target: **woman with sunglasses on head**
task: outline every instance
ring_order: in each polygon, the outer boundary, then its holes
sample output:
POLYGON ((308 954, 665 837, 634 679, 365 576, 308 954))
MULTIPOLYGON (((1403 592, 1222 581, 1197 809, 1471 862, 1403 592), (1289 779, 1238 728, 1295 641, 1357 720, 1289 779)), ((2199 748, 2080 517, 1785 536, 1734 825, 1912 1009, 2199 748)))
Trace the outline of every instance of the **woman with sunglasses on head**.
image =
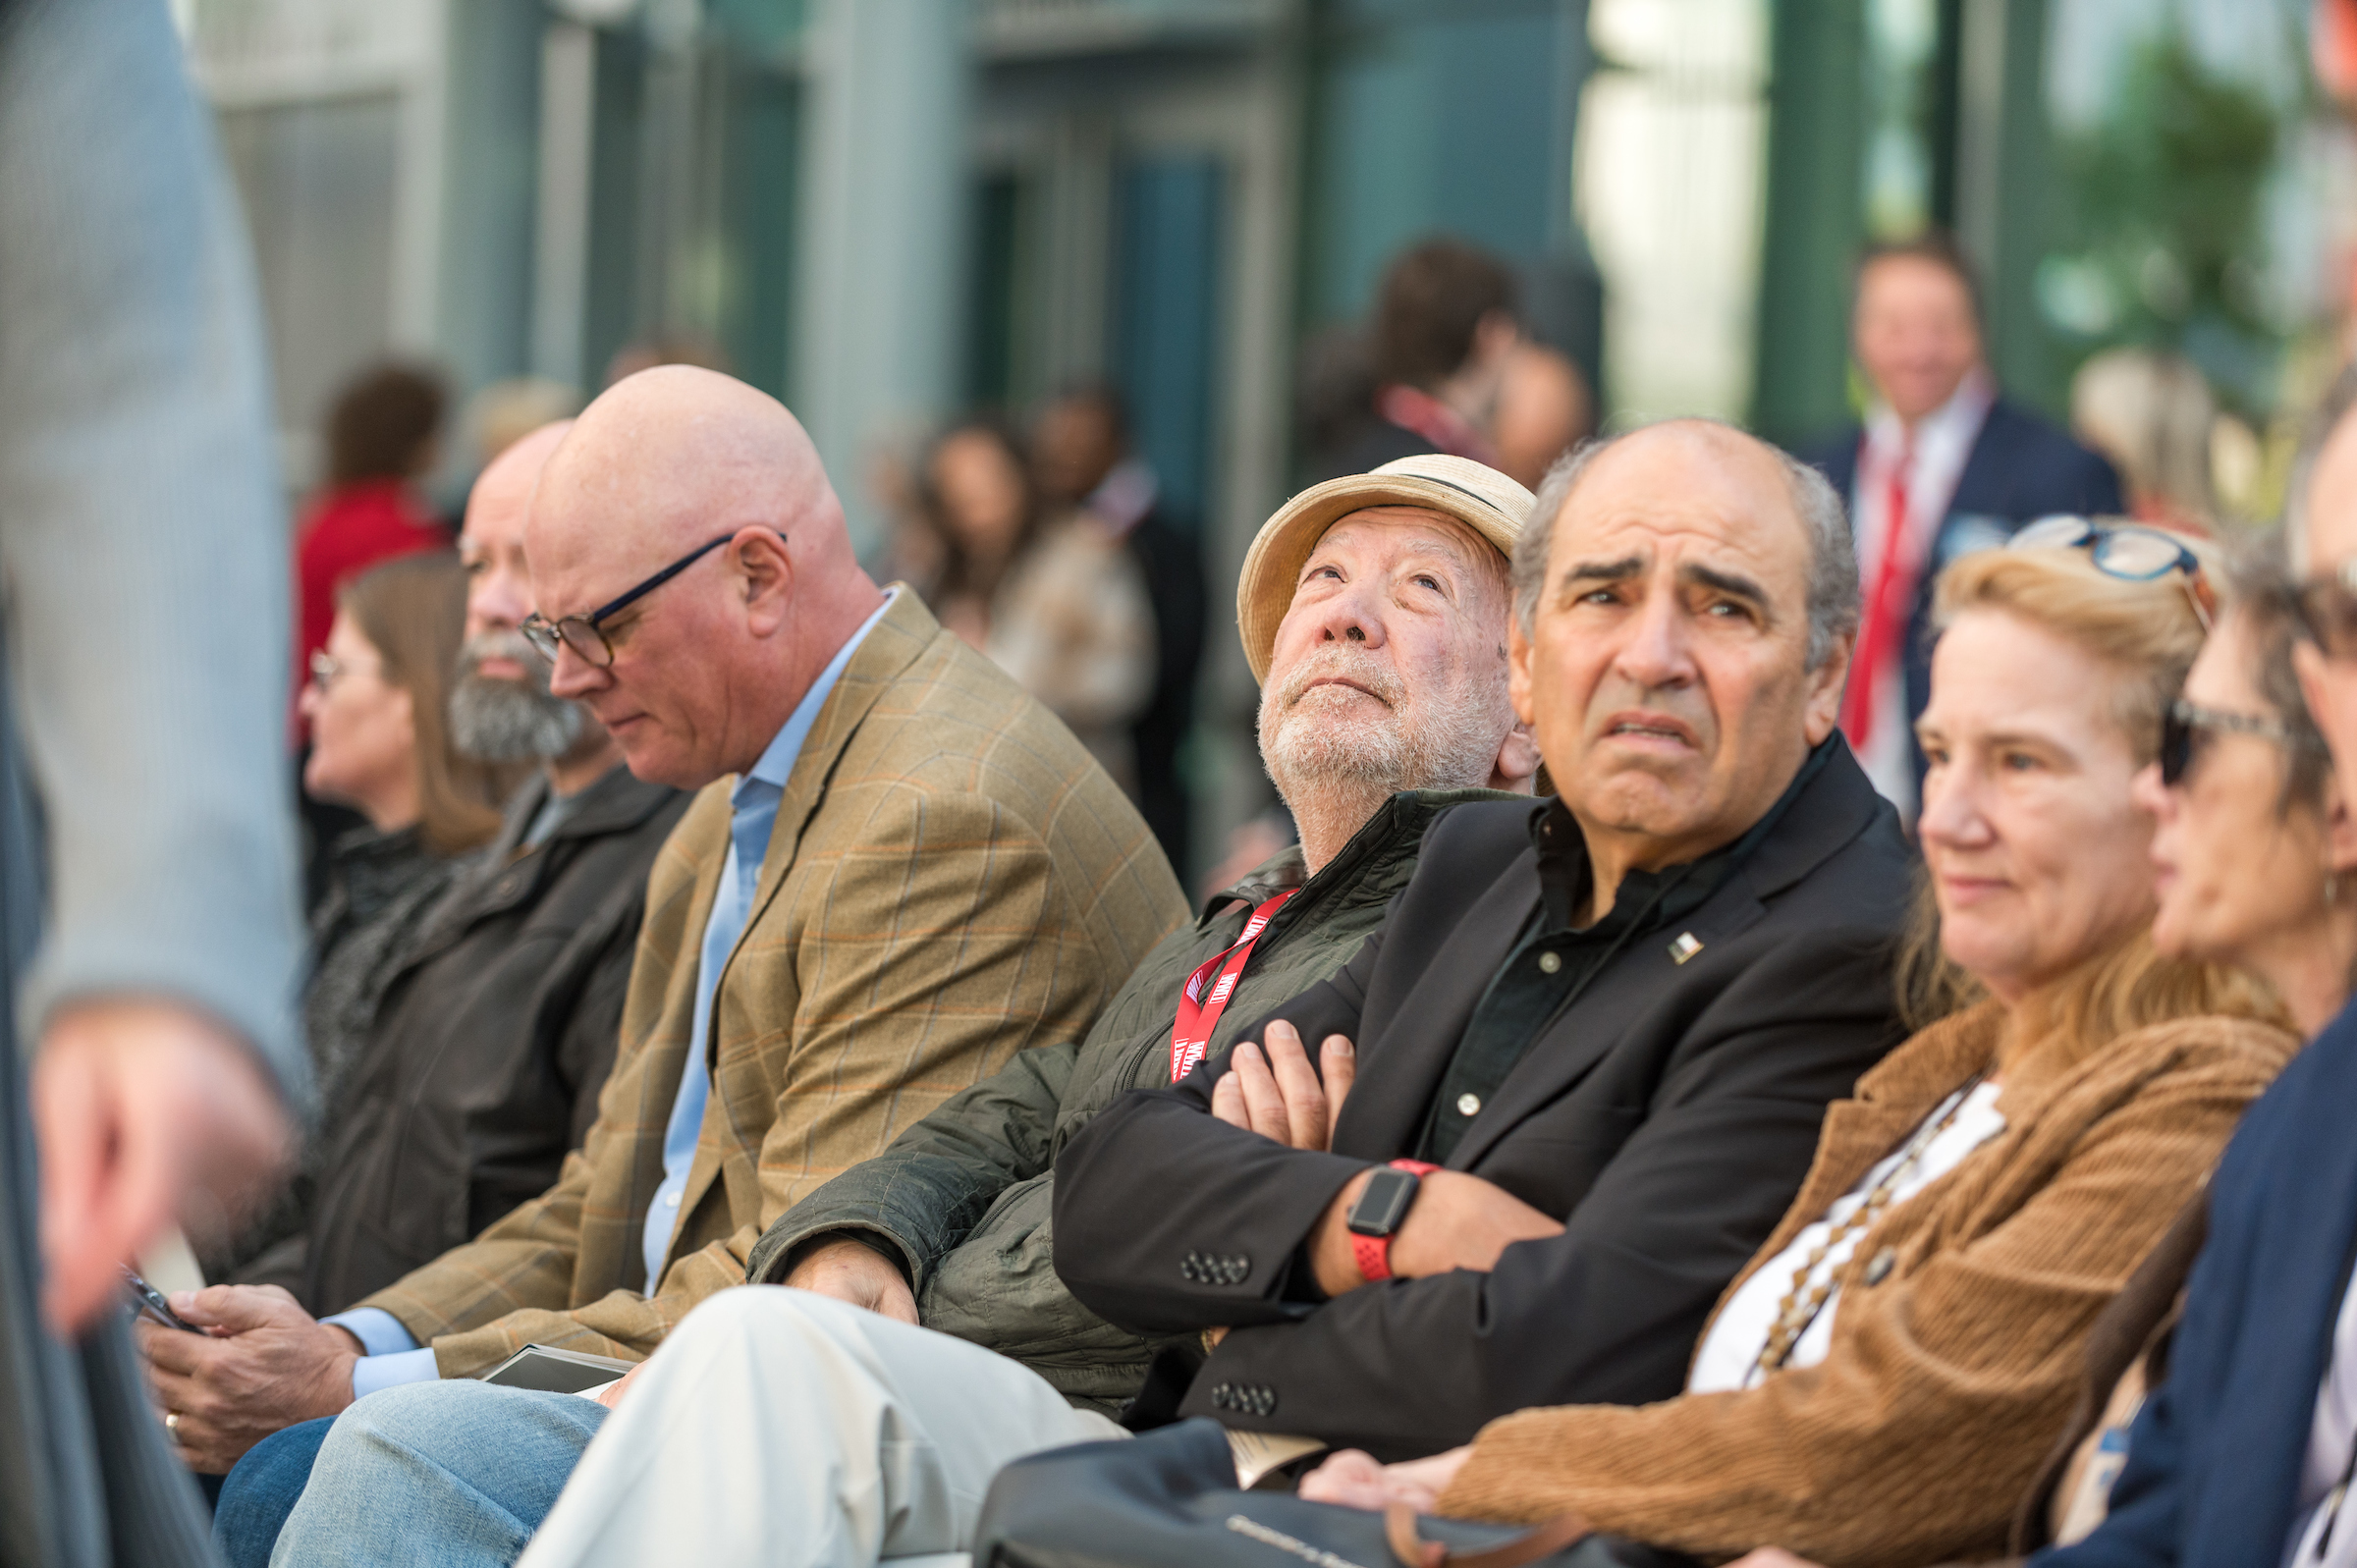
POLYGON ((1920 824, 1934 905, 1908 993, 1929 1022, 1829 1110, 1813 1170, 1782 1223, 1723 1298, 1699 1344, 1685 1396, 1650 1406, 1537 1408, 1491 1423, 1468 1448, 1387 1469, 1362 1454, 1339 1455, 1303 1484, 1304 1496, 1370 1507, 1399 1501, 1446 1515, 1524 1523, 1575 1512, 1604 1532, 1717 1559, 1779 1545, 1836 1564, 1928 1564, 2000 1550, 2017 1500, 2071 1413, 2090 1325, 2200 1184, 2240 1114, 2296 1045, 2266 989, 2237 972, 2162 955, 2153 946, 2152 818, 2130 792, 2204 635, 2198 556, 2154 571, 2096 537, 1967 556, 1939 582, 1932 699, 1918 730, 1930 765, 1920 824))

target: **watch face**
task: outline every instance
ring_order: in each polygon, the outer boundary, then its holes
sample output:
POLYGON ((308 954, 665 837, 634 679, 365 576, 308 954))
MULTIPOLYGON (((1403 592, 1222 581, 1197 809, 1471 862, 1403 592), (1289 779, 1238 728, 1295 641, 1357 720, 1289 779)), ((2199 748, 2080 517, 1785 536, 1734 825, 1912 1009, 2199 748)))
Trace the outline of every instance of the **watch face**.
POLYGON ((1387 1166, 1376 1170, 1348 1215, 1346 1222, 1348 1230, 1361 1235, 1386 1236, 1393 1234, 1403 1217, 1419 1183, 1415 1174, 1387 1166))

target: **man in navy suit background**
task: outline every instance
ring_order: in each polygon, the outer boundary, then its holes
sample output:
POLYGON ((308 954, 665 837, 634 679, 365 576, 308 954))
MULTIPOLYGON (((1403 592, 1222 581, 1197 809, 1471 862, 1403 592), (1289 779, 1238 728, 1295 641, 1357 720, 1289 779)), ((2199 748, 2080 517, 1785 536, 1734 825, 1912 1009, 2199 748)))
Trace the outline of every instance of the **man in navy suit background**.
MULTIPOLYGON (((2303 1052, 2248 1112, 2211 1183, 2207 1243, 2193 1271, 2165 1379, 2138 1414, 2106 1522, 2083 1541, 2037 1557, 2036 1568, 2170 1568, 2179 1564, 2340 1565, 2357 1560, 2357 1503, 2347 1499, 2357 1460, 2357 1297, 2349 1288, 2357 1251, 2357 1139, 2349 1135, 2357 1103, 2357 1005, 2351 1005, 2303 1052)), ((2357 786, 2357 376, 2344 372, 2319 418, 2325 440, 2293 483, 2292 568, 2303 576, 2303 615, 2316 638, 2295 650, 2308 703, 2330 743, 2344 799, 2357 786)))
POLYGON ((1959 554, 2003 543, 2020 526, 2053 514, 2112 514, 2124 510, 2119 480, 2110 464, 2052 424, 2003 399, 1984 358, 1977 287, 1969 265, 1949 239, 1936 234, 1868 250, 1857 270, 1852 323, 1853 354, 1875 396, 1864 426, 1854 425, 1802 452, 1848 501, 1864 591, 1863 617, 1841 726, 1875 785, 1912 821, 1923 766, 1911 732, 1930 691, 1928 607, 1937 572, 1959 554))

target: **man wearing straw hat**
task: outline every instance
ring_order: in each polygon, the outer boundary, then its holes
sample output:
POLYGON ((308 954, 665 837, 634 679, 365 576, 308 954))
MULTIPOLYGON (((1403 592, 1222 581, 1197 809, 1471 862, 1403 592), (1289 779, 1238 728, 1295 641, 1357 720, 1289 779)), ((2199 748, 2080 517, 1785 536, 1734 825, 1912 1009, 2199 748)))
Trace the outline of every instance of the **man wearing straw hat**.
MULTIPOLYGON (((694 1392, 692 1423, 721 1446, 767 1469, 800 1468, 804 1445, 853 1449, 859 1440, 787 1386, 770 1387, 757 1372, 810 1329, 804 1317, 768 1320, 764 1310, 806 1302, 839 1321, 894 1329, 907 1355, 951 1358, 934 1382, 969 1382, 981 1421, 971 1461, 986 1476, 1010 1441, 1039 1444, 1120 1431, 1108 1420, 1137 1393, 1160 1342, 1108 1325, 1065 1291, 1052 1269, 1052 1156, 1072 1131, 1127 1089, 1176 1082, 1266 1008, 1340 970, 1412 873, 1425 829, 1450 807, 1475 800, 1526 805, 1537 755, 1507 694, 1508 558, 1533 498, 1511 479, 1467 459, 1423 455, 1310 488, 1278 512, 1256 537, 1239 580, 1238 627, 1262 696, 1263 759, 1300 828, 1300 841, 1250 873, 1149 954, 1077 1045, 1030 1048, 993 1077, 950 1099, 880 1155, 848 1169, 790 1210, 761 1240, 747 1271, 754 1283, 789 1283, 880 1316, 778 1291, 743 1292, 749 1311, 690 1319, 757 1407, 786 1419, 750 1426, 694 1392)), ((359 1518, 385 1516, 388 1487, 403 1494, 404 1537, 441 1551, 510 1534, 518 1550, 607 1412, 574 1397, 444 1383, 380 1395, 355 1408, 331 1437, 280 1545, 300 1562, 371 1558, 386 1546, 359 1518)), ((662 1458, 707 1478, 722 1473, 687 1444, 666 1437, 662 1458)), ((666 1517, 658 1556, 699 1552, 666 1517)))

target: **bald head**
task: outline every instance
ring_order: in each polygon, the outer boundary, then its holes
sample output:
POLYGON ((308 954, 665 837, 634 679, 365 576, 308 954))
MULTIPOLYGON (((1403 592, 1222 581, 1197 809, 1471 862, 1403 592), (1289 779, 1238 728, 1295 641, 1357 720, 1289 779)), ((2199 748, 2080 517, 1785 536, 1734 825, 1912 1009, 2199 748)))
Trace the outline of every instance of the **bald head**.
MULTIPOLYGON (((787 537, 797 561, 850 552, 843 512, 814 446, 797 420, 778 401, 732 377, 691 365, 664 365, 638 372, 618 383, 588 406, 548 464, 526 546, 536 569, 553 583, 611 563, 627 574, 629 564, 675 556, 739 525, 766 526, 787 537)), ((566 614, 589 607, 566 604, 566 614)))
POLYGON ((682 569, 580 636, 611 663, 595 663, 570 650, 558 659, 554 690, 582 700, 605 722, 639 777, 690 788, 755 763, 818 674, 882 599, 852 555, 840 501, 804 429, 779 402, 730 376, 687 365, 665 365, 625 378, 591 404, 549 459, 531 499, 525 539, 535 609, 549 622, 588 617, 677 565, 682 569))

